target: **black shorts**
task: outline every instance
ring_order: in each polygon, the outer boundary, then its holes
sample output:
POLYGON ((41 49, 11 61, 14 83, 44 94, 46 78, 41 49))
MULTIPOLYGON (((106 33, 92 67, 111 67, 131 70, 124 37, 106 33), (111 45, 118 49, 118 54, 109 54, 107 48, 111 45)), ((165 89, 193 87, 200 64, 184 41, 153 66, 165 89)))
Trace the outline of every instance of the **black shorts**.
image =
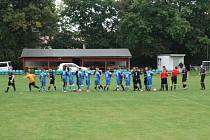
POLYGON ((137 85, 135 84, 140 84, 141 86, 141 80, 138 78, 134 78, 133 81, 134 84, 137 85))
POLYGON ((144 85, 147 85, 147 78, 144 78, 144 85))
POLYGON ((52 79, 49 81, 51 82, 49 83, 54 85, 55 84, 55 80, 53 79, 52 79))
POLYGON ((9 79, 8 84, 8 86, 12 86, 10 85, 15 86, 15 81, 13 79, 12 83, 9 79))
POLYGON ((161 80, 161 84, 167 84, 167 78, 162 78, 161 80))
POLYGON ((186 82, 187 81, 187 77, 182 77, 182 82, 186 82))
POLYGON ((172 84, 177 84, 177 76, 172 76, 174 77, 171 77, 172 84))

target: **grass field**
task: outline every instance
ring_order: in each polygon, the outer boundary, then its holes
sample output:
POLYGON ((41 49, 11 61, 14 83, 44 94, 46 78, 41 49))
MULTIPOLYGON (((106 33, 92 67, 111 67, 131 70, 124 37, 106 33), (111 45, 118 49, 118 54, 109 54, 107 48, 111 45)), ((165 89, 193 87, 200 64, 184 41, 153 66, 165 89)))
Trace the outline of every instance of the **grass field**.
MULTIPOLYGON (((199 81, 199 77, 191 75, 188 82, 189 86, 189 90, 184 90, 179 86, 176 92, 133 92, 116 92, 112 91, 106 92, 92 92, 88 96, 84 91, 82 94, 68 93, 62 93, 60 78, 57 77, 58 92, 54 92, 42 93, 35 90, 32 93, 28 92, 28 81, 19 76, 16 77, 17 92, 14 94, 12 88, 8 94, 4 93, 7 83, 7 76, 0 76, 0 88, 1 92, 0 97, 0 140, 65 140, 63 139, 72 140, 206 140, 210 139, 210 87, 210 77, 206 78, 207 91, 200 91, 199 81)), ((159 77, 155 75, 154 82, 154 87, 159 88, 159 77)), ((111 82, 115 83, 115 79, 111 82)))

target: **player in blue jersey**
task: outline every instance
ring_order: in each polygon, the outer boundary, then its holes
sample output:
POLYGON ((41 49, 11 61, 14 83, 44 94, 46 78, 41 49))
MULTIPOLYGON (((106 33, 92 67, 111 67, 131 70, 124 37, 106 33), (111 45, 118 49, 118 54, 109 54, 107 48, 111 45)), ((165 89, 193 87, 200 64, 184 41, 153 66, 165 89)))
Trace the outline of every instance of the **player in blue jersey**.
POLYGON ((151 68, 146 67, 145 70, 146 68, 147 82, 147 90, 150 91, 152 90, 152 81, 153 73, 151 69, 151 68))
POLYGON ((109 69, 105 72, 105 76, 106 84, 104 88, 104 92, 106 89, 108 91, 110 86, 112 74, 110 71, 110 68, 107 68, 109 69))
POLYGON ((83 74, 81 69, 80 67, 76 73, 77 80, 78 92, 81 92, 82 90, 83 76, 83 74))
POLYGON ((102 72, 98 70, 100 69, 98 68, 96 68, 96 70, 94 74, 95 76, 95 89, 96 91, 98 87, 99 90, 103 90, 103 87, 100 82, 101 80, 102 72))
POLYGON ((49 71, 48 75, 50 79, 50 86, 49 84, 48 90, 50 90, 51 86, 51 84, 54 88, 54 90, 56 90, 55 81, 55 75, 53 70, 51 69, 49 69, 49 71))
POLYGON ((45 91, 46 83, 46 79, 47 75, 45 69, 42 69, 42 71, 39 78, 40 78, 41 86, 41 91, 45 91))
POLYGON ((115 90, 118 91, 119 91, 119 87, 121 86, 123 91, 124 91, 124 86, 122 85, 123 75, 121 69, 122 68, 120 68, 116 70, 115 73, 115 74, 117 85, 115 90))
POLYGON ((86 87, 86 90, 89 94, 90 90, 90 81, 92 73, 92 72, 88 67, 87 70, 83 73, 85 73, 86 87))
POLYGON ((74 76, 76 72, 72 70, 72 69, 68 67, 67 69, 69 81, 69 86, 70 90, 76 91, 75 90, 74 77, 74 76))
POLYGON ((127 92, 130 88, 130 78, 132 74, 128 69, 123 73, 124 76, 125 82, 126 84, 125 89, 127 92))
POLYGON ((67 80, 67 78, 68 74, 66 70, 66 66, 63 66, 63 69, 61 73, 61 78, 63 82, 63 86, 62 91, 65 92, 66 92, 67 80))

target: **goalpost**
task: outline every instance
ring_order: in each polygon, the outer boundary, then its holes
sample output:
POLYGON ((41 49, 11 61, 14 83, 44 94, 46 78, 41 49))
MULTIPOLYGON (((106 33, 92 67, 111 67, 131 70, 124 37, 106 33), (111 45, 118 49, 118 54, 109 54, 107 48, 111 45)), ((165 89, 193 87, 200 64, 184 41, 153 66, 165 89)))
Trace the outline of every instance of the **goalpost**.
POLYGON ((210 61, 202 61, 202 64, 207 71, 209 71, 210 69, 210 61))

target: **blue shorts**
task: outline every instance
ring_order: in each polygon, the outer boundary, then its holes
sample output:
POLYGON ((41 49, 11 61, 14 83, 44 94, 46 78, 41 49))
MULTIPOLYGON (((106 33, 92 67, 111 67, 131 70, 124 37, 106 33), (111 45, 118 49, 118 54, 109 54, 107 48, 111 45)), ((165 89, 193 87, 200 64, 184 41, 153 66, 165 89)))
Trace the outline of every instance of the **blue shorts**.
POLYGON ((111 81, 110 80, 106 80, 106 85, 110 85, 111 81))
POLYGON ((74 83, 73 79, 72 81, 71 79, 69 82, 70 85, 73 85, 74 83))
POLYGON ((95 80, 95 85, 100 85, 100 80, 95 80))
POLYGON ((41 81, 42 88, 43 87, 47 86, 46 85, 46 81, 41 81))
POLYGON ((67 79, 63 79, 63 82, 66 83, 67 83, 67 79))
POLYGON ((130 81, 126 81, 125 80, 126 86, 130 86, 130 81))

